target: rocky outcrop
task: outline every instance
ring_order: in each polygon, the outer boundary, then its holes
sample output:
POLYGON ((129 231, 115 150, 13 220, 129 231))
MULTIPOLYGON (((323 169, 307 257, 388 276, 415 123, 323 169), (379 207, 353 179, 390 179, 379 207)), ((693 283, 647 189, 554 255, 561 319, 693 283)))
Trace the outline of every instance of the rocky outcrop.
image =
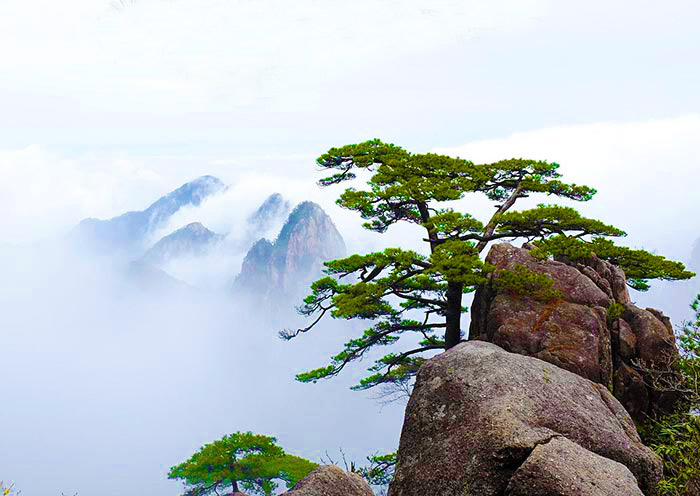
POLYGON ((663 391, 660 382, 677 380, 671 366, 678 356, 670 321, 659 310, 638 308, 632 303, 626 287, 626 277, 622 270, 594 256, 582 262, 559 260, 540 261, 530 255, 529 247, 518 248, 503 242, 492 247, 485 261, 496 267, 489 284, 477 290, 472 307, 472 319, 469 338, 492 342, 509 351, 542 359, 600 384, 612 391, 634 418, 639 419, 670 409, 675 400, 675 394, 663 391), (499 271, 512 270, 519 265, 549 276, 562 297, 546 301, 508 291, 496 289, 499 271))
POLYGON ((662 473, 661 460, 642 444, 631 418, 606 387, 541 360, 508 352, 490 342, 470 341, 459 345, 427 361, 418 372, 416 384, 407 408, 399 447, 396 474, 389 491, 390 496, 421 496, 432 494, 444 496, 524 494, 524 485, 531 476, 547 472, 549 477, 561 477, 561 484, 588 490, 600 482, 601 492, 527 492, 527 494, 607 494, 617 481, 622 490, 616 494, 651 494, 662 473))
POLYGON ((307 291, 310 283, 321 275, 322 263, 345 255, 345 245, 343 239, 330 218, 319 205, 308 201, 300 204, 291 213, 274 243, 262 239, 255 243, 246 256, 242 264, 241 271, 234 283, 234 291, 256 296, 269 301, 285 297, 299 297, 301 291, 307 291))
POLYGON ((624 465, 589 451, 563 437, 556 437, 544 444, 537 445, 525 461, 511 477, 505 492, 505 496, 621 496, 643 495, 634 476, 624 465))
POLYGON ((285 493, 280 496, 374 496, 373 492, 365 480, 357 474, 345 471, 334 465, 326 465, 318 468, 311 472, 307 477, 303 479, 289 492, 285 493))

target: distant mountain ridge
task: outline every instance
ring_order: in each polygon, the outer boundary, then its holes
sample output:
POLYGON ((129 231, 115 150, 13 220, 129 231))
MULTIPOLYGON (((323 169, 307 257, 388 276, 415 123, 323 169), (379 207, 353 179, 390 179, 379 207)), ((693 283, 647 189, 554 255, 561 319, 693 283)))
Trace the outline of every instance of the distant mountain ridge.
POLYGON ((107 220, 103 220, 92 218, 85 219, 72 230, 71 238, 91 248, 102 251, 124 251, 130 254, 145 247, 143 245, 148 234, 165 225, 172 215, 185 206, 198 206, 205 198, 225 190, 227 186, 215 176, 205 175, 185 184, 159 199, 143 211, 132 211, 107 220))
MULTIPOLYGON (((318 204, 308 201, 299 204, 290 212, 290 202, 278 193, 271 194, 251 214, 224 233, 213 232, 200 222, 192 222, 169 233, 149 247, 153 235, 172 223, 172 216, 184 207, 198 206, 207 198, 228 188, 214 176, 203 176, 185 184, 159 199, 144 210, 128 212, 107 220, 85 219, 72 230, 69 241, 78 242, 77 249, 91 248, 96 255, 116 257, 117 262, 126 263, 125 274, 140 287, 159 290, 174 287, 198 287, 200 283, 231 287, 231 279, 239 256, 246 254, 232 285, 238 296, 251 296, 255 302, 289 302, 291 298, 297 299, 310 283, 322 275, 323 262, 345 256, 345 242, 330 218, 318 204), (273 242, 265 238, 280 230, 273 242)), ((248 205, 235 206, 246 210, 248 205)))
POLYGON ((144 262, 158 265, 166 262, 171 259, 186 256, 199 256, 203 255, 215 245, 222 241, 226 236, 212 232, 199 222, 193 222, 181 228, 162 238, 146 252, 142 259, 144 262))
POLYGON ((247 220, 248 230, 259 233, 267 231, 277 219, 282 218, 288 215, 290 211, 290 203, 286 200, 278 193, 274 193, 267 198, 260 206, 257 210, 250 215, 247 220))

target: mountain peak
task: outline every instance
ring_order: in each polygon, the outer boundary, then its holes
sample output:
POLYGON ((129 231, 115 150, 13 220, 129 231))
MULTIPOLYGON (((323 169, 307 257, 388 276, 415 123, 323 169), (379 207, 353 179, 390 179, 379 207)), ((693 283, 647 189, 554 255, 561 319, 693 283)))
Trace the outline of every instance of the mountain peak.
POLYGON ((90 219, 83 219, 73 232, 74 239, 95 249, 115 251, 124 250, 132 255, 142 249, 148 234, 165 225, 170 217, 183 207, 191 205, 198 206, 206 198, 226 189, 226 185, 216 177, 209 175, 204 175, 184 184, 159 199, 144 210, 127 212, 121 215, 108 220, 90 219))
POLYGON ((211 233, 214 234, 210 230, 205 227, 202 223, 198 222, 193 222, 179 229, 174 232, 188 232, 192 234, 199 235, 211 233))
POLYGON ((275 244, 287 244, 294 233, 300 231, 307 230, 310 228, 302 226, 313 224, 321 226, 324 234, 328 234, 337 239, 339 239, 343 247, 342 252, 345 248, 341 237, 330 218, 322 208, 317 204, 311 201, 304 201, 296 206, 289 216, 282 229, 275 244))
POLYGON ((147 262, 155 264, 160 264, 168 261, 174 258, 190 256, 200 256, 206 253, 209 249, 223 240, 225 236, 212 232, 199 222, 193 222, 181 228, 162 238, 146 252, 142 259, 147 262))
POLYGON ((290 205, 288 201, 284 199, 282 195, 278 193, 273 193, 259 206, 257 210, 250 215, 247 220, 250 231, 254 231, 257 235, 262 235, 276 223, 276 221, 281 221, 284 217, 288 215, 290 209, 290 205))
POLYGON ((344 256, 346 250, 344 241, 330 218, 318 204, 306 200, 293 209, 274 243, 261 239, 251 249, 245 258, 235 286, 240 289, 252 291, 260 295, 291 295, 306 287, 315 278, 320 275, 323 262, 344 256))

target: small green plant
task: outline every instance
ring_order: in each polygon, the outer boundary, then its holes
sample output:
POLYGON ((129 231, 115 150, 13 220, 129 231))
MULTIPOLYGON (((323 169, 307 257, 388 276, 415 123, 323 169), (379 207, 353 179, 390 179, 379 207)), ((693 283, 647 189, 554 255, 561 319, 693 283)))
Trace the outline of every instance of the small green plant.
POLYGON ((291 488, 300 480, 308 475, 318 465, 305 459, 285 453, 283 449, 276 445, 276 438, 245 432, 236 432, 204 446, 187 461, 171 468, 167 478, 182 480, 186 487, 185 495, 203 496, 207 494, 218 494, 219 489, 224 490, 227 485, 234 494, 242 489, 252 494, 270 496, 278 486, 277 480, 284 482, 287 488, 291 488))
POLYGON ((516 264, 512 270, 508 270, 504 269, 497 272, 494 278, 494 284, 496 288, 502 291, 508 291, 521 295, 531 297, 537 300, 548 301, 559 298, 563 295, 555 288, 553 279, 546 274, 537 273, 521 264, 516 264))
POLYGON ((606 317, 608 325, 613 322, 617 319, 621 317, 625 310, 624 305, 616 302, 612 302, 608 307, 606 317))
POLYGON ((650 419, 646 424, 641 426, 640 433, 645 443, 663 459, 665 479, 660 482, 658 489, 660 496, 678 496, 700 494, 700 295, 698 295, 691 306, 695 312, 695 320, 683 324, 677 339, 681 355, 676 368, 683 376, 684 381, 682 388, 683 400, 675 412, 657 420, 650 419))
POLYGON ((358 469, 357 472, 371 485, 380 486, 384 486, 389 484, 393 478, 397 462, 397 453, 388 453, 390 454, 369 456, 367 458, 370 465, 358 469))

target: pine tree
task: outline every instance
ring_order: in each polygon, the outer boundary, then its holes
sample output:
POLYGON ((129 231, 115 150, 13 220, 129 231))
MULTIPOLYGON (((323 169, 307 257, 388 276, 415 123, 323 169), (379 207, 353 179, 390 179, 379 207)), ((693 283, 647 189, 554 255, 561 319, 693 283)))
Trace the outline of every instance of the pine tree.
MULTIPOLYGON (((427 249, 425 254, 396 247, 379 252, 353 256, 325 263, 327 276, 313 283, 310 294, 298 311, 303 315, 314 319, 308 327, 280 332, 281 338, 290 339, 310 330, 327 314, 336 319, 363 319, 373 323, 362 335, 346 343, 344 349, 331 359, 331 365, 296 375, 299 381, 310 382, 336 375, 349 363, 360 358, 375 347, 395 344, 405 334, 420 336, 419 344, 398 353, 390 353, 379 359, 370 369, 371 374, 353 389, 364 389, 385 383, 400 383, 410 380, 424 361, 427 353, 451 348, 462 340, 461 320, 463 296, 485 282, 491 268, 481 260, 481 254, 490 242, 502 239, 524 239, 534 243, 538 256, 561 255, 572 259, 589 257, 592 252, 626 270, 629 286, 639 290, 648 289, 648 279, 686 279, 693 276, 681 264, 647 252, 618 246, 606 238, 626 236, 622 230, 595 219, 584 218, 572 207, 545 204, 523 211, 511 211, 516 202, 533 194, 541 194, 578 201, 589 201, 597 191, 589 187, 561 182, 557 163, 513 158, 489 164, 475 164, 467 160, 434 154, 412 154, 395 145, 372 140, 363 143, 331 149, 316 160, 322 170, 332 171, 332 175, 319 181, 320 186, 330 186, 356 178, 355 171, 365 169, 373 174, 364 189, 347 188, 337 202, 342 207, 359 212, 367 229, 382 233, 394 224, 409 223, 423 227, 427 249), (495 203, 495 213, 485 222, 449 207, 449 202, 462 199, 469 193, 482 194, 495 203)), ((556 296, 551 279, 520 267, 502 280, 547 299, 556 296)))
POLYGON ((276 438, 245 432, 236 432, 204 446, 187 461, 171 468, 167 478, 183 480, 186 487, 185 496, 197 496, 211 494, 218 494, 218 490, 230 486, 234 494, 242 489, 252 493, 268 496, 279 486, 274 480, 282 480, 289 489, 316 468, 317 464, 296 456, 286 454, 282 448, 276 445, 276 438))

